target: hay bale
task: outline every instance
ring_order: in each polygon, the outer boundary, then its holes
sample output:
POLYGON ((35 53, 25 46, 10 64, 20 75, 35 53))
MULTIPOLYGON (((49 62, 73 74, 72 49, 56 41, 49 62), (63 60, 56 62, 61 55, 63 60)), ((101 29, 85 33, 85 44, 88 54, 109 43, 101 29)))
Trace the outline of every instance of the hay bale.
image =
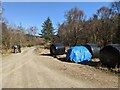
POLYGON ((99 58, 100 52, 100 46, 99 48, 97 44, 86 44, 88 45, 83 45, 81 46, 85 46, 89 51, 92 55, 92 58, 99 58))
POLYGON ((65 54, 65 46, 63 44, 59 43, 53 43, 52 45, 51 43, 50 49, 50 53, 53 55, 60 55, 65 54))
POLYGON ((112 44, 108 45, 104 47, 100 50, 100 59, 102 63, 103 64, 108 66, 109 67, 115 67, 116 65, 119 66, 120 64, 120 44, 112 44))

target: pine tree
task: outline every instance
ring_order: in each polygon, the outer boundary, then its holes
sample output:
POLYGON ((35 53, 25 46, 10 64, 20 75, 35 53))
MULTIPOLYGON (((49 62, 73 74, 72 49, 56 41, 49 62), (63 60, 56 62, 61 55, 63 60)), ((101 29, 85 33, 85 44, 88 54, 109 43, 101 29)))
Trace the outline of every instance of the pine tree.
POLYGON ((41 33, 42 37, 43 37, 48 40, 52 40, 52 39, 54 35, 54 30, 52 22, 48 16, 47 20, 45 20, 42 26, 42 31, 41 29, 42 35, 41 33))

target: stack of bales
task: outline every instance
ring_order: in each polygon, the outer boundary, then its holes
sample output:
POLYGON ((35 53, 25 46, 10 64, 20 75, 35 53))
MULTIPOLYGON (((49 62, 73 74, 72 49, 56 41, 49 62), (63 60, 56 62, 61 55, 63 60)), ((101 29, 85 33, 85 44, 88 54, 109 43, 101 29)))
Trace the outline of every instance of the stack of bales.
MULTIPOLYGON (((91 60, 93 58, 100 58, 101 63, 110 67, 115 67, 116 65, 119 66, 120 64, 120 44, 110 44, 106 46, 101 49, 99 48, 97 44, 88 44, 84 45, 80 45, 83 46, 88 49, 92 56, 91 60)), ((52 45, 51 43, 50 49, 50 53, 53 55, 60 55, 65 54, 65 46, 63 44, 59 43, 53 43, 52 45)), ((67 52, 67 55, 70 55, 71 52, 67 52)))

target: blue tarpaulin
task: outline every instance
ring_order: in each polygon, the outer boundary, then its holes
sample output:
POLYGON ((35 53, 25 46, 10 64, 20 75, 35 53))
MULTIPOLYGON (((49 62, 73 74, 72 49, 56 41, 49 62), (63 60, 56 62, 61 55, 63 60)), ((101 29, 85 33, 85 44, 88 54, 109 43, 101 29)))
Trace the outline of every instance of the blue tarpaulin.
POLYGON ((83 63, 90 61, 92 57, 92 55, 86 47, 82 46, 73 46, 75 47, 70 47, 72 48, 68 49, 66 56, 67 60, 69 57, 70 60, 75 62, 76 63, 80 62, 83 63))

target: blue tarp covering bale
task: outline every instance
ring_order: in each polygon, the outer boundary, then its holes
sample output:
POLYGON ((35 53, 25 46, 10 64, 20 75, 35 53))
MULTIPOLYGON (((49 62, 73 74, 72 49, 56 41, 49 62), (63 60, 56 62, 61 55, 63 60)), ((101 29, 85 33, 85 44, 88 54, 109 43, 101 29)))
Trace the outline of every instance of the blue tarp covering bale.
POLYGON ((71 47, 67 52, 66 56, 67 60, 69 59, 74 62, 77 63, 79 62, 84 63, 90 61, 92 57, 92 55, 89 51, 85 46, 73 46, 75 47, 71 47))

